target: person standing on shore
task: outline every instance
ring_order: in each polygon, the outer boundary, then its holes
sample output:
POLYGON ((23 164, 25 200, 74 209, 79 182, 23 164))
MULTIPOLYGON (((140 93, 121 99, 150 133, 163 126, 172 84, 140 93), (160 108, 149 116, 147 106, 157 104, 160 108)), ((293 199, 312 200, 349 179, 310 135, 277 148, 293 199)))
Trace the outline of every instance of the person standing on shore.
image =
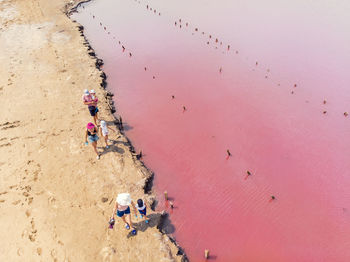
POLYGON ((96 127, 93 123, 89 122, 87 125, 87 128, 85 138, 85 144, 88 145, 88 139, 91 144, 94 150, 97 155, 96 159, 100 159, 100 155, 97 149, 97 142, 99 138, 97 135, 98 133, 98 127, 96 127))
MULTIPOLYGON (((139 211, 141 219, 142 218, 144 218, 146 224, 147 223, 149 222, 149 217, 147 215, 147 208, 146 201, 145 203, 142 199, 138 199, 137 202, 136 206, 135 206, 138 211, 139 211)), ((136 216, 137 218, 137 215, 136 216)))
POLYGON ((114 131, 114 130, 108 127, 106 122, 103 120, 101 120, 100 123, 101 128, 100 129, 101 134, 104 138, 107 150, 109 148, 108 141, 108 137, 109 133, 108 129, 114 131))
POLYGON ((111 219, 114 219, 115 214, 123 220, 125 224, 125 228, 129 230, 131 227, 133 231, 131 231, 133 235, 136 235, 136 229, 133 225, 131 220, 130 209, 130 205, 132 206, 135 214, 136 216, 137 212, 135 208, 135 205, 131 199, 131 197, 129 193, 122 193, 118 195, 116 199, 115 207, 114 207, 111 219))
POLYGON ((95 125, 97 125, 98 117, 98 111, 99 111, 97 107, 98 98, 97 98, 94 90, 91 90, 90 92, 86 89, 85 88, 84 93, 82 99, 83 99, 83 103, 86 105, 88 105, 88 107, 90 114, 93 118, 95 125))

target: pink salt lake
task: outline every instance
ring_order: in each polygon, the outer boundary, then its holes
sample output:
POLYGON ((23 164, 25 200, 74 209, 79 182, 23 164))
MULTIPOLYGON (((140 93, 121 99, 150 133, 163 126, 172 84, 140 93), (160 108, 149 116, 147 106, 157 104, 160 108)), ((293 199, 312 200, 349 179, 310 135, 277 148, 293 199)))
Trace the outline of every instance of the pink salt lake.
MULTIPOLYGON (((297 1, 186 0, 170 1, 99 0, 86 4, 72 17, 84 26, 86 36, 98 55, 105 63, 103 69, 108 77, 108 88, 114 92, 117 111, 126 123, 126 134, 136 148, 144 152, 143 162, 155 172, 155 188, 160 200, 165 189, 176 205, 169 218, 175 227, 174 235, 191 261, 203 261, 204 249, 210 249, 214 261, 271 262, 283 261, 292 262, 346 262, 350 261, 350 118, 345 112, 350 112, 350 23, 348 17, 350 6, 348 1, 297 1), (227 158, 227 149, 232 155, 227 158)), ((163 200, 159 202, 158 210, 166 208, 163 200)))

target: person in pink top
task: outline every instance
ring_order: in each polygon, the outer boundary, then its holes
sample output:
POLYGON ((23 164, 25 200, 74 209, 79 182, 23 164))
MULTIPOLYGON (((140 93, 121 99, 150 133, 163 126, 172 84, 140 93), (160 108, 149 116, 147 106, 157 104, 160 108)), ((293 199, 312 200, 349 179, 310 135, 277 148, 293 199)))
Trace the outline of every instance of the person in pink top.
POLYGON ((90 92, 86 89, 85 88, 84 93, 82 99, 83 99, 83 103, 86 105, 88 105, 88 107, 90 114, 93 118, 95 125, 97 125, 98 115, 98 106, 97 108, 98 99, 94 90, 91 90, 90 92))
POLYGON ((86 127, 85 144, 88 145, 88 139, 91 144, 94 150, 97 155, 97 159, 100 159, 100 155, 97 149, 97 142, 99 139, 98 135, 99 128, 94 125, 93 123, 89 122, 86 127))

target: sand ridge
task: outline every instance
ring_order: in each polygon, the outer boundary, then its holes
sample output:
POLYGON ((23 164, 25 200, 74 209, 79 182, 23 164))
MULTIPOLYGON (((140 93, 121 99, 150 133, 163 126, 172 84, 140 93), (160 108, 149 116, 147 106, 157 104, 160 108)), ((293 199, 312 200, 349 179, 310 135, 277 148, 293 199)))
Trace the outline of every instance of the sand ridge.
POLYGON ((137 236, 130 236, 119 219, 113 231, 108 228, 108 219, 111 214, 116 194, 129 191, 134 199, 141 197, 152 201, 153 195, 144 196, 143 187, 150 173, 131 153, 127 139, 117 130, 110 135, 114 145, 108 150, 103 150, 101 140, 98 145, 102 155, 100 161, 96 159, 91 147, 84 145, 85 124, 91 120, 87 107, 82 104, 81 97, 83 89, 95 89, 100 100, 99 108, 104 119, 113 127, 114 118, 110 115, 108 106, 103 97, 105 93, 99 88, 101 81, 101 72, 95 67, 95 59, 87 54, 87 48, 77 26, 64 13, 67 3, 71 8, 79 1, 19 0, 0 0, 0 111, 0 236, 0 261, 180 261, 182 257, 176 255, 178 250, 169 240, 167 236, 160 233, 157 228, 160 217, 159 213, 152 214, 153 218, 148 225, 133 218, 139 230, 137 236))

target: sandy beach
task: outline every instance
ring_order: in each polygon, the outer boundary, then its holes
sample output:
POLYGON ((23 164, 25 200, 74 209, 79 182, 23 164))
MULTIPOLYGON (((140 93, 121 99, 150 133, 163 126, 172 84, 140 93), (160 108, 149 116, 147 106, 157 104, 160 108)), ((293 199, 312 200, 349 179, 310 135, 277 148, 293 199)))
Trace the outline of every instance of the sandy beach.
POLYGON ((78 1, 20 0, 0 0, 0 107, 1 111, 0 124, 0 239, 0 261, 181 261, 182 257, 177 255, 178 249, 170 240, 168 236, 156 229, 160 219, 160 213, 153 213, 149 226, 131 216, 138 229, 138 234, 132 237, 119 219, 113 230, 108 229, 108 221, 112 212, 116 194, 129 191, 133 199, 142 198, 152 202, 155 197, 151 194, 145 195, 143 188, 147 179, 151 174, 135 157, 131 151, 127 140, 113 125, 114 118, 110 113, 104 90, 99 86, 102 80, 100 71, 95 66, 96 59, 88 54, 88 49, 78 29, 78 24, 73 22, 66 16, 65 12, 76 5, 78 1), (86 124, 92 120, 81 99, 83 89, 95 89, 99 98, 100 118, 105 119, 116 132, 110 134, 113 144, 109 150, 102 149, 102 140, 98 143, 101 159, 97 160, 91 146, 84 145, 86 124))

